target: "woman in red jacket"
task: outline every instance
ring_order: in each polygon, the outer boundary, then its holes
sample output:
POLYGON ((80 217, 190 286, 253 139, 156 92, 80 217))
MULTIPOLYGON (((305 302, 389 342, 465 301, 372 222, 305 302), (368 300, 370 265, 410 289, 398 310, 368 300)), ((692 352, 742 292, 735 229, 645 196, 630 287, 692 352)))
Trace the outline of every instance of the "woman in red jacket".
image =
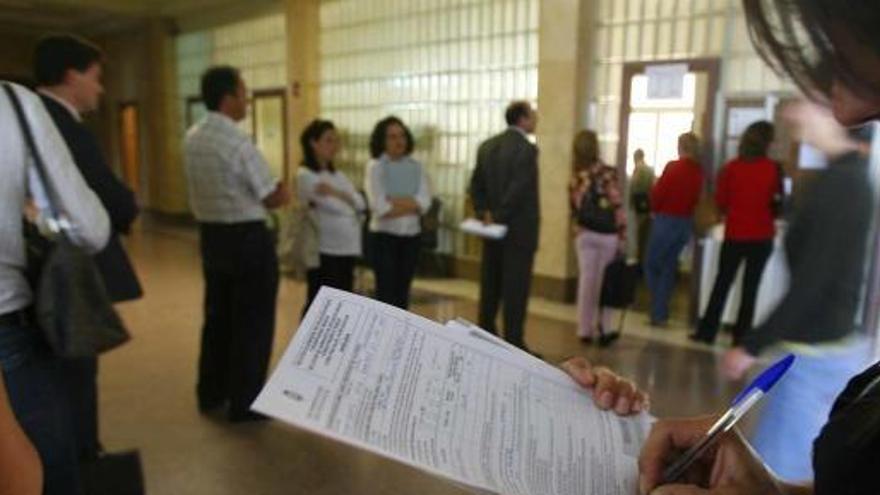
POLYGON ((725 236, 720 255, 720 265, 708 305, 696 333, 691 336, 692 340, 713 344, 717 333, 722 312, 731 286, 741 263, 745 262, 741 302, 734 332, 734 345, 751 329, 759 284, 767 261, 772 252, 775 233, 775 224, 773 203, 779 191, 780 178, 778 165, 767 157, 767 151, 774 138, 774 125, 766 121, 759 121, 750 125, 742 136, 737 157, 725 165, 719 176, 716 189, 716 202, 725 216, 725 236))

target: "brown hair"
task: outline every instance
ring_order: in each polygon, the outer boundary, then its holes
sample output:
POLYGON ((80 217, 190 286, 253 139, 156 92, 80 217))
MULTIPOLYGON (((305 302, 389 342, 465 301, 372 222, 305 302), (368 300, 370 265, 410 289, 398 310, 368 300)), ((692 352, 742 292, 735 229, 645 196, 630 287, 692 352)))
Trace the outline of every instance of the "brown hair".
POLYGON ((773 124, 767 121, 757 121, 748 126, 741 137, 738 149, 738 154, 741 158, 750 159, 758 158, 767 156, 768 150, 774 139, 775 133, 773 124))
POLYGON ((860 0, 743 0, 743 6, 752 42, 760 55, 777 73, 788 75, 808 95, 817 90, 827 96, 830 92, 832 81, 838 80, 856 93, 880 95, 880 81, 867 81, 859 74, 858 67, 863 57, 854 56, 838 45, 842 37, 880 59, 880 10, 876 2, 860 0))
POLYGON ((700 151, 700 144, 698 136, 692 132, 686 132, 688 133, 681 134, 678 139, 678 149, 680 154, 686 155, 692 158, 697 158, 700 151))
POLYGON ((598 161, 599 150, 597 134, 591 130, 581 130, 574 136, 572 147, 572 170, 575 174, 582 170, 591 166, 598 161))

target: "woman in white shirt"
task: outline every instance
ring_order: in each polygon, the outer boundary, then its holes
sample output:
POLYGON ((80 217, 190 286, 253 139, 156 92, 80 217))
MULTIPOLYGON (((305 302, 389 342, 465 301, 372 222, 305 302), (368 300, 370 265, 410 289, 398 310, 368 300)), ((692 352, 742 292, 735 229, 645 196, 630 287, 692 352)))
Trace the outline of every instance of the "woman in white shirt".
POLYGON ((308 209, 318 228, 320 263, 319 267, 308 270, 307 275, 308 293, 304 313, 322 285, 351 292, 353 288, 353 276, 355 263, 362 250, 360 214, 365 210, 365 201, 348 178, 334 167, 333 161, 339 150, 339 138, 332 121, 315 119, 303 130, 300 139, 304 159, 297 178, 299 206, 308 209))
POLYGON ((431 195, 423 164, 411 157, 415 142, 410 131, 398 117, 390 116, 377 123, 370 137, 370 152, 373 159, 368 165, 366 180, 366 189, 372 215, 370 225, 373 252, 372 259, 376 281, 376 299, 407 310, 409 304, 410 289, 418 261, 421 241, 420 216, 430 207, 431 195))

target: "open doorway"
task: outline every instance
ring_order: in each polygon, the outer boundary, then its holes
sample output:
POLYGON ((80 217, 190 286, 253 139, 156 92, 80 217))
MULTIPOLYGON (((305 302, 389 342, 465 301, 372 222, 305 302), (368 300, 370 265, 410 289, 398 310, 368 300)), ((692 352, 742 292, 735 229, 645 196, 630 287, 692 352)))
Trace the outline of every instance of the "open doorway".
POLYGON ((119 129, 121 164, 120 174, 123 180, 136 195, 140 192, 141 181, 140 158, 139 110, 136 102, 121 103, 119 109, 119 129))
POLYGON ((624 67, 621 109, 621 139, 618 146, 617 162, 629 176, 634 165, 631 154, 640 147, 645 153, 648 164, 653 167, 657 177, 661 174, 667 162, 677 158, 677 136, 691 130, 699 135, 704 145, 703 166, 713 164, 714 150, 712 144, 714 129, 715 98, 718 89, 719 67, 720 62, 716 59, 694 59, 696 60, 627 63, 624 67), (658 66, 681 66, 680 80, 675 88, 658 97, 652 94, 650 68, 658 66))
MULTIPOLYGON (((715 166, 715 118, 716 100, 719 87, 720 59, 676 60, 626 63, 623 68, 619 139, 617 153, 617 163, 621 176, 625 177, 628 184, 634 168, 633 153, 640 148, 645 154, 645 160, 659 179, 668 162, 677 158, 677 139, 680 134, 691 131, 700 137, 702 148, 701 162, 705 170, 706 186, 710 186, 715 166)), ((685 316, 688 322, 693 322, 697 314, 699 290, 697 283, 690 283, 687 287, 680 285, 672 302, 673 312, 685 316)), ((693 243, 682 258, 681 272, 685 275, 684 280, 697 281, 701 270, 699 243, 693 243)), ((635 257, 640 243, 637 235, 647 235, 647 231, 639 232, 634 211, 629 211, 628 255, 635 257)), ((644 294, 639 302, 646 302, 648 298, 644 294)))
POLYGON ((268 162, 274 176, 287 179, 288 175, 288 163, 286 139, 287 133, 286 93, 282 88, 277 90, 263 90, 254 92, 252 103, 252 135, 256 145, 268 162))

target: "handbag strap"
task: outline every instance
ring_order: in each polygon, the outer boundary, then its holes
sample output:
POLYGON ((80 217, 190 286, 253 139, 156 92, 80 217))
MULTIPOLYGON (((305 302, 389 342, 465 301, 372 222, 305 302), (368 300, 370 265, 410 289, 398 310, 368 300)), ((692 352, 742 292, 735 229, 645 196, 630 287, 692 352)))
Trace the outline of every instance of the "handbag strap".
POLYGON ((35 144, 32 130, 24 113, 20 100, 9 83, 3 82, 3 87, 12 104, 14 110, 28 149, 31 156, 37 173, 38 179, 46 196, 46 206, 49 212, 49 217, 50 225, 60 225, 58 211, 55 206, 54 198, 55 197, 48 179, 44 162, 35 144))

